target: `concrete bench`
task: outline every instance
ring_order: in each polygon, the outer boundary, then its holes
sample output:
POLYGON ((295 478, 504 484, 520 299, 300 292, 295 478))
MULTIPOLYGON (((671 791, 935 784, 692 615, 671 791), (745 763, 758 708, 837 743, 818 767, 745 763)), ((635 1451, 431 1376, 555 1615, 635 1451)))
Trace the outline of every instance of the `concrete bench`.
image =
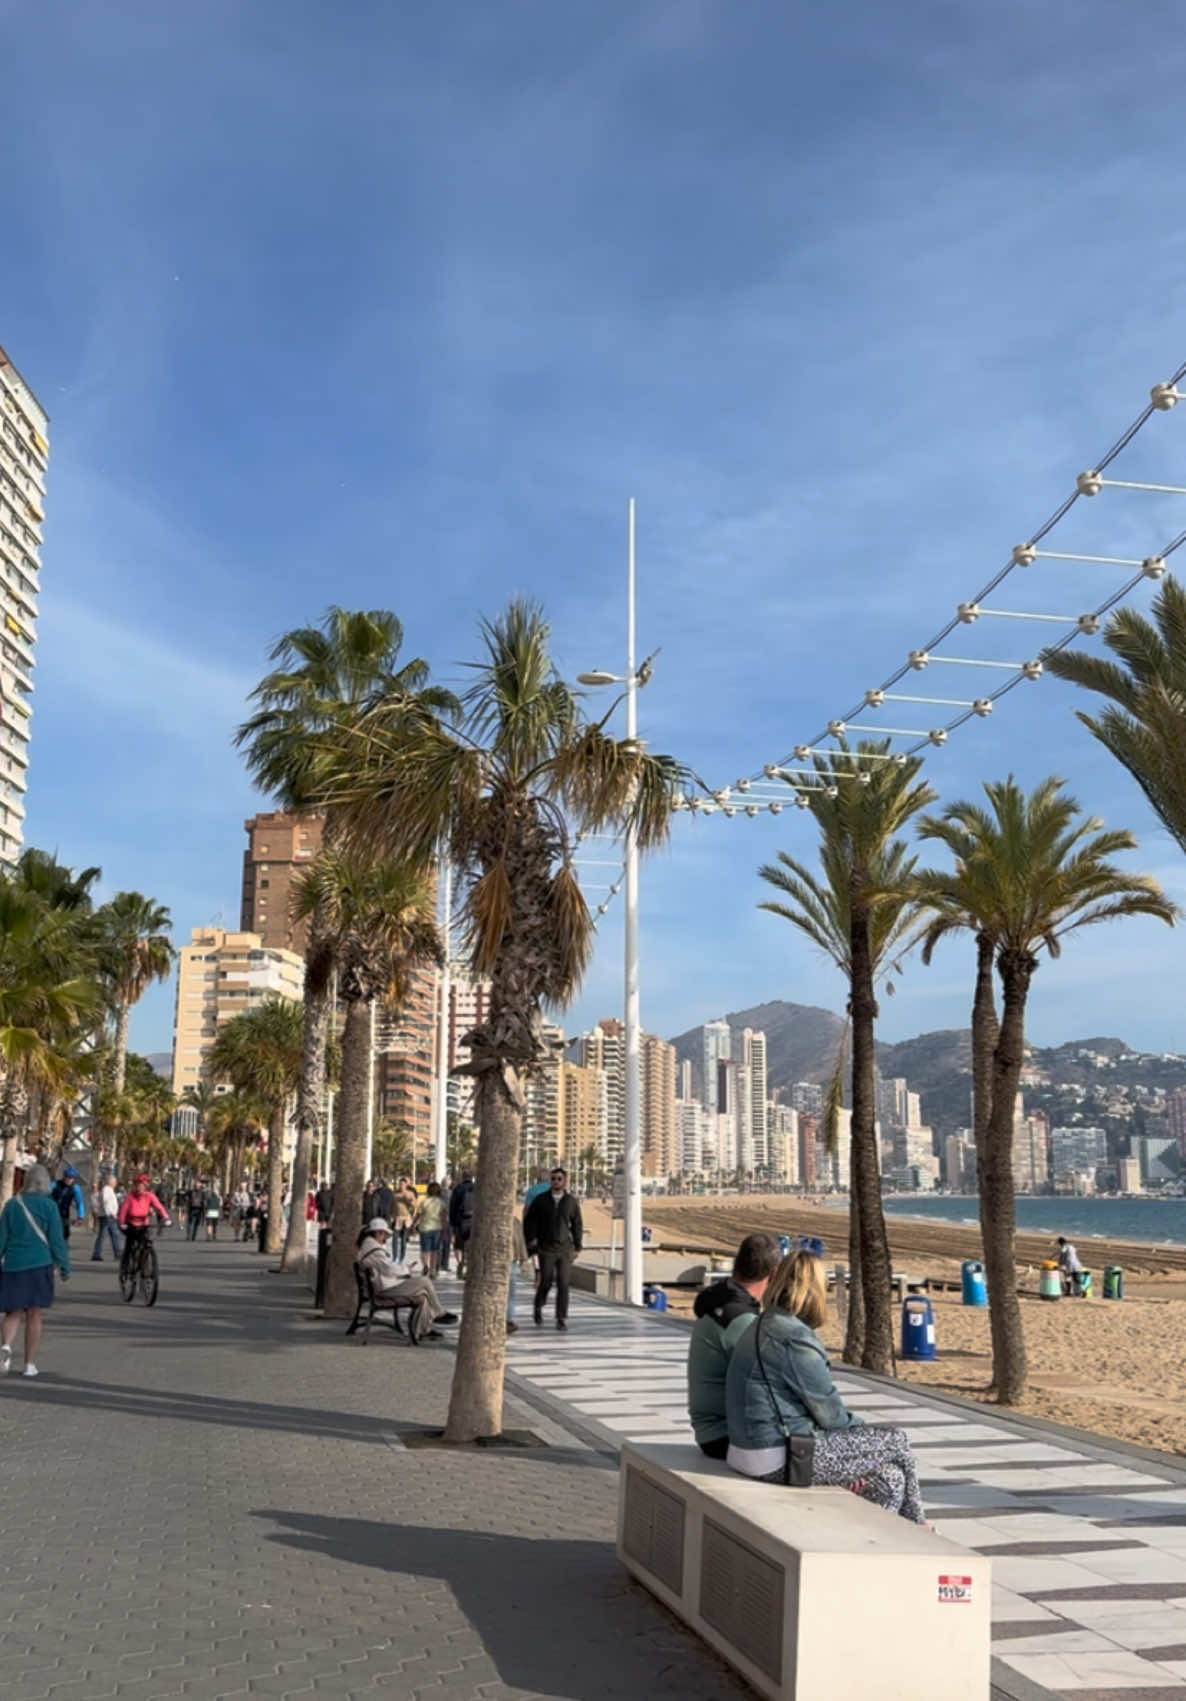
POLYGON ((790 1490, 745 1479, 690 1445, 628 1443, 621 1448, 617 1552, 634 1577, 720 1653, 757 1691, 775 1701, 987 1701, 990 1678, 990 1561, 835 1487, 790 1490))

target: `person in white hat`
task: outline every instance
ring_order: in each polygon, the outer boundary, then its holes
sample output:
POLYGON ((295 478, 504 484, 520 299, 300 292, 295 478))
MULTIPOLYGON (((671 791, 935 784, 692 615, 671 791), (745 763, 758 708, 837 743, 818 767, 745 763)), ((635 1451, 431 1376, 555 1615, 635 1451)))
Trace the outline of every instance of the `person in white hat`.
POLYGON ((398 1262, 391 1255, 391 1225, 384 1217, 375 1217, 367 1223, 358 1251, 358 1260, 371 1274, 376 1292, 385 1299, 405 1299, 413 1304, 410 1332, 413 1343, 442 1338, 435 1324, 446 1326, 455 1324, 460 1320, 441 1306, 434 1286, 428 1276, 412 1274, 406 1265, 398 1262))

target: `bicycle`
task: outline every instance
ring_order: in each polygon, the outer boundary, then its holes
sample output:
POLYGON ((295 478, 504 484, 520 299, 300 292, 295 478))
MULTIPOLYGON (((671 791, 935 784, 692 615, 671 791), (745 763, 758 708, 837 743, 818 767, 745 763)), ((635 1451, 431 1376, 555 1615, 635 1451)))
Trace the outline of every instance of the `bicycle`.
MULTIPOLYGON (((156 1303, 159 1290, 159 1264, 150 1229, 146 1228, 137 1234, 138 1244, 125 1246, 118 1277, 123 1303, 131 1303, 138 1291, 144 1305, 150 1307, 156 1303)), ((136 1230, 128 1230, 129 1238, 136 1230)))

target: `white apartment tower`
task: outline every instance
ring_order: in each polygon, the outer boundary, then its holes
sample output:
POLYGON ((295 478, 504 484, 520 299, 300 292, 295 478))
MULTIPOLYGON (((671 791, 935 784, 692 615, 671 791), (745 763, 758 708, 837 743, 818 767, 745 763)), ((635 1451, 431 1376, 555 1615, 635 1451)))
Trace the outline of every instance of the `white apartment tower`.
POLYGON ((0 633, 0 866, 14 866, 22 848, 29 756, 32 681, 39 593, 41 529, 44 519, 45 483, 48 455, 48 416, 0 346, 0 606, 3 618, 0 633))
POLYGON ((770 1163, 767 1093, 767 1050, 765 1033, 746 1028, 737 1036, 739 1045, 737 1096, 739 1164, 747 1173, 765 1171, 770 1163))

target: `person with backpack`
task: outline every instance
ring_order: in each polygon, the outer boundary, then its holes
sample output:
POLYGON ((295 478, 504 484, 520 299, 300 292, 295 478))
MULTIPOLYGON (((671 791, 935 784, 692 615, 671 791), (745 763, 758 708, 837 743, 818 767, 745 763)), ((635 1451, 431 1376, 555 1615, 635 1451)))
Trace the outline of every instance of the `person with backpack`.
POLYGON ((472 1177, 467 1172, 451 1194, 449 1204, 449 1221, 453 1246, 456 1251, 456 1273, 459 1279, 464 1276, 468 1243, 472 1234, 476 1202, 476 1186, 472 1177))
POLYGON ((688 1408, 697 1445, 708 1457, 724 1460, 729 1450, 726 1387, 729 1362, 737 1341, 759 1316, 763 1295, 782 1258, 779 1240, 772 1235, 758 1232, 746 1236, 738 1247, 730 1276, 712 1283, 697 1296, 693 1307, 696 1320, 690 1341, 687 1368, 688 1408))
POLYGON ((51 1196, 59 1211, 64 1239, 68 1240, 70 1236, 71 1213, 74 1212, 80 1225, 84 1223, 86 1214, 84 1195, 78 1181, 78 1171, 66 1165, 59 1180, 53 1185, 51 1196))
POLYGON ((206 1189, 200 1181, 194 1181, 188 1192, 187 1235, 188 1241, 196 1241, 201 1230, 205 1214, 206 1189))

